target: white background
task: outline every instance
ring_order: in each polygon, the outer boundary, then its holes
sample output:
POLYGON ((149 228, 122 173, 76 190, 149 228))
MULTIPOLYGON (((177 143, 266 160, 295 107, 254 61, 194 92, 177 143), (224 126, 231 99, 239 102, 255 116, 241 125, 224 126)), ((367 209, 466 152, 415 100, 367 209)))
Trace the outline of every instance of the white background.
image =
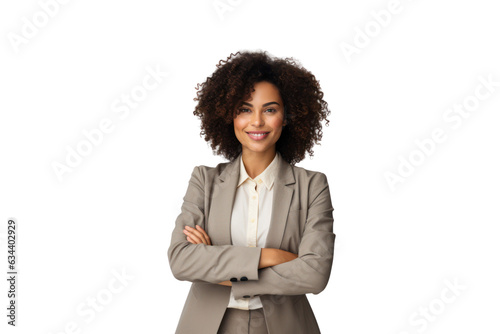
MULTIPOLYGON (((170 238, 194 165, 214 166, 223 161, 200 136, 199 120, 193 115, 195 87, 213 73, 216 64, 238 50, 266 50, 276 57, 293 57, 318 77, 331 111, 330 126, 324 127, 322 146, 316 146, 313 160, 308 157, 297 165, 327 174, 333 202, 337 240, 330 282, 322 293, 308 296, 323 333, 497 333, 500 329, 499 214, 500 73, 499 12, 489 0, 459 1, 402 0, 386 26, 380 26, 370 12, 388 9, 390 1, 220 1, 231 8, 219 16, 213 1, 68 1, 43 23, 41 1, 4 1, 0 6, 1 35, 0 201, 2 278, 6 272, 6 220, 14 216, 19 224, 18 263, 18 327, 6 326, 7 280, 1 279, 2 333, 61 333, 74 322, 81 333, 174 333, 190 284, 172 277, 167 257, 170 238), (74 149, 86 139, 82 132, 98 128, 100 121, 109 118, 115 127, 80 163, 59 180, 53 168, 54 162, 64 164, 69 147, 74 149), (170 73, 122 120, 111 105, 141 84, 148 67, 170 73), (447 137, 391 190, 384 173, 398 173, 399 159, 418 155, 416 141, 430 139, 435 128, 441 128, 447 137), (456 104, 472 101, 481 76, 496 82, 491 93, 455 128, 442 117, 456 104), (91 321, 77 312, 78 306, 89 312, 88 300, 97 296, 111 297, 91 321), (105 294, 115 270, 133 277, 118 292, 105 294), (27 32, 26 24, 38 19, 39 29, 17 46, 11 41, 27 32), (341 45, 355 45, 361 46, 349 58, 342 52, 341 45), (364 46, 359 32, 368 28, 372 36, 364 46), (447 288, 446 280, 461 286, 455 294, 447 288), (427 320, 419 313, 429 311, 427 320)), ((478 88, 483 95, 489 90, 478 88)))

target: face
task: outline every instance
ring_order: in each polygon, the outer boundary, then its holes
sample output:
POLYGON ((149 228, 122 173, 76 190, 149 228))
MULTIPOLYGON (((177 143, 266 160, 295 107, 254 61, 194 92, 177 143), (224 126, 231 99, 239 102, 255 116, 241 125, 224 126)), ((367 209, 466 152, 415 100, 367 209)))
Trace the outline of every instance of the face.
POLYGON ((274 85, 265 81, 254 84, 254 89, 249 100, 243 102, 236 110, 237 115, 234 121, 234 129, 236 137, 242 145, 243 154, 247 154, 250 151, 257 153, 275 152, 275 145, 281 134, 282 128, 285 124, 283 103, 278 88, 274 85))

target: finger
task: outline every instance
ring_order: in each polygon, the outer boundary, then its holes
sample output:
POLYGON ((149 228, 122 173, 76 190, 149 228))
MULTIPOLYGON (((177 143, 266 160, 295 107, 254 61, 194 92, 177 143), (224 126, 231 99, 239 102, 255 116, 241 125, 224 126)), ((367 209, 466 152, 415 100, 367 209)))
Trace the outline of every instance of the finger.
POLYGON ((208 235, 201 226, 197 225, 196 224, 196 228, 204 235, 205 239, 208 243, 209 244, 211 245, 210 237, 208 235))
POLYGON ((202 240, 197 236, 192 233, 188 232, 187 236, 191 238, 196 244, 203 243, 203 240, 202 240))
POLYGON ((199 231, 195 229, 191 228, 187 229, 189 230, 191 236, 196 236, 202 243, 207 244, 208 242, 207 240, 206 242, 204 235, 199 231))
POLYGON ((183 233, 184 233, 188 236, 195 237, 198 235, 196 234, 194 234, 195 229, 191 227, 186 225, 184 228, 183 233))
POLYGON ((193 243, 197 243, 191 238, 190 239, 190 234, 187 230, 183 230, 183 232, 186 236, 187 240, 193 243))
POLYGON ((183 231, 183 232, 186 236, 187 238, 190 237, 194 242, 195 243, 199 243, 202 241, 190 232, 189 231, 186 227, 183 231))
POLYGON ((187 239, 188 241, 194 244, 195 244, 197 243, 193 241, 195 240, 191 239, 188 235, 187 239))
POLYGON ((198 227, 200 231, 205 237, 206 241, 207 239, 208 245, 211 245, 211 241, 209 236, 201 226, 197 225, 195 226, 198 227))

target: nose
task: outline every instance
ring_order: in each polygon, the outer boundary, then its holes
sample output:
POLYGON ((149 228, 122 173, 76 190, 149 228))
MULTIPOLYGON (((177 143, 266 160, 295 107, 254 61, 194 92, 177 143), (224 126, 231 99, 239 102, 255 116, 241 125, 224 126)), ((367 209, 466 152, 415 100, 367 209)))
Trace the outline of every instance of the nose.
POLYGON ((261 126, 263 124, 264 120, 262 114, 262 112, 257 111, 252 114, 252 118, 251 123, 255 126, 261 126))

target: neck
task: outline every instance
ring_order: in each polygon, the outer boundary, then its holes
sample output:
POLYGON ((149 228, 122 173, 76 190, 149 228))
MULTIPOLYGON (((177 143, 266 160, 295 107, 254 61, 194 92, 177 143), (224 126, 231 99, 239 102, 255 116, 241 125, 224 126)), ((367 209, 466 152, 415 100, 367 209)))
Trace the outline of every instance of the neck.
POLYGON ((265 152, 255 152, 251 151, 243 150, 242 154, 242 158, 245 169, 248 175, 252 178, 254 178, 263 172, 270 164, 273 160, 276 154, 276 149, 271 149, 265 152))

